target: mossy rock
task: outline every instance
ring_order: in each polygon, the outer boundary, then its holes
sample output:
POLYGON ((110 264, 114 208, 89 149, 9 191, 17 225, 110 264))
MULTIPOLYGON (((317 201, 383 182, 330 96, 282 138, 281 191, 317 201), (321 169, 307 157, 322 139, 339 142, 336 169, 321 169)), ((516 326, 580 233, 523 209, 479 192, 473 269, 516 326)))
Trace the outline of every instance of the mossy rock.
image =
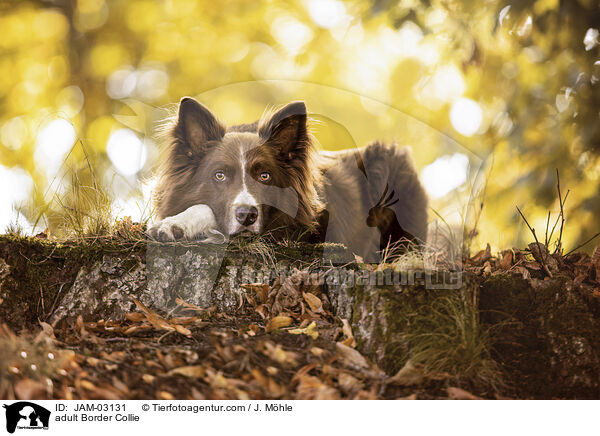
MULTIPOLYGON (((439 280, 440 274, 436 272, 413 271, 399 272, 388 269, 367 274, 363 271, 354 272, 350 275, 336 274, 334 278, 327 278, 327 291, 335 313, 340 317, 350 321, 357 344, 357 348, 372 359, 389 374, 396 373, 412 356, 411 332, 414 330, 411 325, 416 316, 427 318, 427 308, 437 301, 444 298, 454 298, 463 299, 475 292, 477 284, 467 275, 459 273, 448 274, 444 272, 441 276, 452 276, 451 280, 439 280)), ((434 323, 439 320, 433 319, 434 323)))
POLYGON ((176 298, 204 307, 214 306, 218 310, 231 314, 237 313, 243 293, 240 284, 256 281, 272 282, 277 271, 308 267, 327 250, 329 262, 344 258, 345 247, 333 244, 311 244, 287 241, 270 245, 260 241, 235 241, 226 245, 211 245, 193 242, 179 243, 160 243, 143 240, 127 240, 105 237, 87 241, 56 242, 38 238, 29 238, 5 235, 0 237, 0 320, 17 330, 35 325, 40 321, 54 321, 79 316, 112 319, 119 319, 135 308, 132 296, 158 311, 167 312, 176 306, 176 298))

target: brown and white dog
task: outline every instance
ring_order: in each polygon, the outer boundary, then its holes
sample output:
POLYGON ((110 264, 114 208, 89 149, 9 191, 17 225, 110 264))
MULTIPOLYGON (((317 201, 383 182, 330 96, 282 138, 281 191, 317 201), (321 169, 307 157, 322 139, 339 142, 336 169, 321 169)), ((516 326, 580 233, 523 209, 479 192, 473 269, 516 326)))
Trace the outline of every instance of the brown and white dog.
POLYGON ((308 129, 306 105, 301 101, 293 102, 265 115, 258 122, 227 127, 214 116, 209 109, 191 98, 182 98, 179 111, 157 188, 156 207, 158 221, 148 228, 150 236, 159 240, 206 239, 217 233, 225 236, 285 232, 301 229, 310 229, 308 233, 325 241, 343 243, 352 252, 370 260, 377 260, 377 253, 389 246, 405 243, 424 244, 427 233, 427 197, 420 182, 408 149, 376 142, 361 149, 333 153, 316 150, 308 129))

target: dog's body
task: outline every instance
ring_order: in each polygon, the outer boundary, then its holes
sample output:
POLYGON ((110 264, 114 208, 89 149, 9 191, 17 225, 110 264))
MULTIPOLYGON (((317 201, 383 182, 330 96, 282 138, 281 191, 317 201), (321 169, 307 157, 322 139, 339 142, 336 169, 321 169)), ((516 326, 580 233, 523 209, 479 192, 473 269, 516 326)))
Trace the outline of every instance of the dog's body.
POLYGON ((361 149, 333 153, 316 151, 308 133, 306 108, 303 102, 294 102, 254 123, 225 128, 208 109, 192 99, 186 98, 181 101, 178 119, 173 131, 173 138, 157 189, 157 213, 159 221, 150 228, 150 235, 161 240, 192 239, 209 236, 214 232, 226 235, 288 231, 301 228, 311 229, 310 234, 326 241, 343 243, 351 252, 372 260, 377 258, 377 253, 388 245, 393 246, 401 242, 425 243, 427 231, 427 197, 420 183, 408 149, 375 143, 361 149))

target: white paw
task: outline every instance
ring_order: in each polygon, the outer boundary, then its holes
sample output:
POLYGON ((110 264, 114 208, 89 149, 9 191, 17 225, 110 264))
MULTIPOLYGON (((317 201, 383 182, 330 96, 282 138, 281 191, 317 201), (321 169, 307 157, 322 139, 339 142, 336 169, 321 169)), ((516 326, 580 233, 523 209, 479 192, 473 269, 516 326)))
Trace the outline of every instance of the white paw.
POLYGON ((149 236, 156 240, 163 241, 188 240, 201 239, 207 242, 220 242, 225 238, 216 228, 216 221, 213 212, 209 206, 203 204, 199 204, 191 207, 176 215, 168 217, 151 225, 148 229, 149 236))

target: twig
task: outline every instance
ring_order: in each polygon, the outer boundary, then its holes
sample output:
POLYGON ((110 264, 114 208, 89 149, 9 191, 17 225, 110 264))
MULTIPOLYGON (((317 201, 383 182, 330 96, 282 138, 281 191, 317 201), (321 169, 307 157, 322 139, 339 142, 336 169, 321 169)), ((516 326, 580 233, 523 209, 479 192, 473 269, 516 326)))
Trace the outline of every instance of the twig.
POLYGON ((560 212, 561 223, 559 236, 557 241, 557 245, 555 249, 554 254, 562 252, 562 239, 563 229, 565 221, 564 208, 564 204, 567 198, 570 191, 568 190, 565 196, 564 201, 561 194, 560 185, 559 172, 557 167, 556 171, 557 177, 557 188, 560 206, 561 211, 560 212))
POLYGON ((551 213, 549 210, 548 215, 546 227, 545 234, 545 246, 548 247, 549 240, 548 237, 549 222, 550 220, 551 213))
MULTIPOLYGON (((559 221, 561 216, 559 212, 559 214, 556 220, 550 233, 549 239, 549 243, 551 241, 553 234, 559 221)), ((570 192, 570 191, 567 191, 567 192, 563 201, 563 207, 570 192)))
MULTIPOLYGON (((548 275, 548 276, 552 278, 553 276, 547 265, 545 261, 545 254, 543 254, 536 234, 535 229, 531 227, 531 226, 521 211, 518 206, 516 208, 533 235, 539 251, 540 251, 540 255, 541 265, 544 269, 544 270, 548 275)), ((547 251, 547 247, 545 245, 544 247, 544 251, 547 251)))
POLYGON ((600 232, 597 233, 589 239, 584 242, 571 250, 566 254, 564 255, 565 257, 582 247, 586 245, 593 240, 599 236, 600 236, 600 232))

